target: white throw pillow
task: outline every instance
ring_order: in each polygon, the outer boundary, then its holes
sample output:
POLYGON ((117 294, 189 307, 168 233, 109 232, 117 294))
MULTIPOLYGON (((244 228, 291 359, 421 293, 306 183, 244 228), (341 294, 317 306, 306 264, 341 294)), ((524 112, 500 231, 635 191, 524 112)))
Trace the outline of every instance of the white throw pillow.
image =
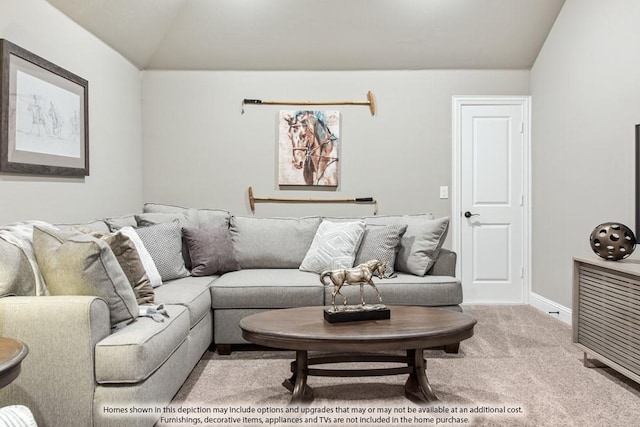
POLYGON ((162 280, 157 268, 151 256, 133 227, 127 226, 118 230, 129 238, 134 244, 139 255, 144 268, 150 280, 152 287, 157 287, 162 285, 162 280))
POLYGON ((299 268, 299 270, 320 273, 326 270, 341 268, 349 268, 353 267, 355 256, 361 242, 364 233, 365 225, 364 221, 348 222, 336 223, 328 221, 323 221, 318 228, 311 245, 299 268))
POLYGON ((13 405, 0 408, 0 426, 17 427, 37 427, 37 424, 30 410, 26 406, 20 405, 13 405))

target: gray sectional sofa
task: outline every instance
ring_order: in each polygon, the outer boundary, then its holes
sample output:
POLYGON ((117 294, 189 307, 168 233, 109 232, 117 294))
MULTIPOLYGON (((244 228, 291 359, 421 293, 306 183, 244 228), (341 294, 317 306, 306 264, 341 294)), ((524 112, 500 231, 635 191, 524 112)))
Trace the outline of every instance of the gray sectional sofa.
MULTIPOLYGON (((162 320, 139 316, 134 321, 112 326, 112 302, 102 297, 87 295, 58 295, 36 296, 38 285, 32 266, 33 257, 13 242, 3 238, 0 226, 0 335, 19 339, 28 345, 30 352, 23 364, 22 373, 14 382, 0 391, 0 401, 4 404, 23 404, 31 409, 40 426, 151 426, 159 418, 158 409, 168 404, 207 349, 215 345, 221 354, 230 353, 233 344, 245 344, 237 323, 243 316, 266 310, 301 306, 330 304, 332 288, 321 284, 317 273, 298 269, 315 243, 316 232, 323 221, 343 222, 362 221, 368 230, 395 224, 405 225, 392 277, 375 280, 386 304, 435 306, 459 310, 462 299, 461 284, 455 277, 456 254, 440 247, 447 231, 438 230, 436 247, 415 247, 425 226, 436 222, 431 215, 387 216, 360 218, 261 218, 232 216, 228 211, 188 208, 148 203, 140 214, 107 219, 73 226, 57 226, 62 229, 106 234, 123 227, 154 224, 178 224, 181 229, 228 229, 238 267, 222 273, 194 277, 188 270, 196 271, 191 258, 199 248, 188 242, 178 252, 184 269, 175 269, 177 277, 154 288, 154 304, 163 304, 169 315, 162 320), (430 259, 427 264, 420 264, 425 257, 430 259), (421 274, 411 274, 416 267, 421 274)), ((358 301, 358 287, 351 286, 342 291, 352 304, 358 301)), ((372 290, 367 289, 367 300, 374 302, 372 290)))

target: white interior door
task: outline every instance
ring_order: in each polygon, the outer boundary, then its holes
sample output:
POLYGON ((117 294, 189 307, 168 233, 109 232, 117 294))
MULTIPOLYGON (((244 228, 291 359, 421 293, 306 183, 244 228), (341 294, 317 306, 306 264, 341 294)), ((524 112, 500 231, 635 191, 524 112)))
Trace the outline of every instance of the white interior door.
POLYGON ((528 140, 525 133, 528 128, 528 100, 521 99, 517 102, 501 102, 491 101, 485 104, 481 101, 458 105, 455 137, 459 138, 458 189, 458 206, 454 214, 460 215, 457 220, 460 275, 463 286, 464 302, 519 303, 526 301, 526 268, 527 240, 525 206, 528 199, 526 167, 528 140))

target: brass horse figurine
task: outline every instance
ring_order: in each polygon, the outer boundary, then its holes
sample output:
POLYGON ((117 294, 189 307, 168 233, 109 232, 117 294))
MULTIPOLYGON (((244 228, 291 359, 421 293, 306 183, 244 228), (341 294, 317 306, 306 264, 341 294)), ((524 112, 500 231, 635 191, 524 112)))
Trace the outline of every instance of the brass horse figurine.
POLYGON ((335 310, 335 301, 336 295, 340 294, 343 298, 345 307, 347 304, 347 298, 339 292, 343 285, 360 285, 360 297, 362 306, 365 306, 364 293, 364 285, 368 284, 373 287, 381 303, 383 299, 378 289, 371 278, 377 273, 378 278, 382 279, 386 270, 386 264, 378 260, 371 260, 352 268, 331 270, 325 271, 320 274, 320 281, 325 286, 330 285, 330 283, 325 282, 324 278, 328 276, 333 284, 334 288, 332 295, 332 305, 335 310))

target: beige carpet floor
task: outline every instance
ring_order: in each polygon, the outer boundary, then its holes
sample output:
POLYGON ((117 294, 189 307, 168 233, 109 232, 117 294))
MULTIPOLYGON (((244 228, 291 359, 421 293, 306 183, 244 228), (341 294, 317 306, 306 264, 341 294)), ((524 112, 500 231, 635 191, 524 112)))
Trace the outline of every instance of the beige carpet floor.
POLYGON ((225 357, 209 351, 194 370, 171 404, 176 412, 168 415, 158 423, 159 427, 183 425, 377 425, 570 426, 640 426, 640 385, 607 368, 587 368, 583 366, 583 354, 571 343, 571 328, 558 320, 529 306, 467 306, 464 311, 477 317, 475 335, 462 343, 459 354, 446 354, 441 351, 426 351, 428 377, 441 402, 427 409, 404 398, 405 375, 358 378, 309 377, 308 383, 313 387, 315 398, 311 405, 296 409, 286 408, 290 394, 281 384, 282 380, 290 376, 289 365, 294 352, 243 349, 225 357), (514 415, 501 412, 506 410, 523 411, 514 415), (444 410, 450 413, 430 413, 425 410, 444 410))

